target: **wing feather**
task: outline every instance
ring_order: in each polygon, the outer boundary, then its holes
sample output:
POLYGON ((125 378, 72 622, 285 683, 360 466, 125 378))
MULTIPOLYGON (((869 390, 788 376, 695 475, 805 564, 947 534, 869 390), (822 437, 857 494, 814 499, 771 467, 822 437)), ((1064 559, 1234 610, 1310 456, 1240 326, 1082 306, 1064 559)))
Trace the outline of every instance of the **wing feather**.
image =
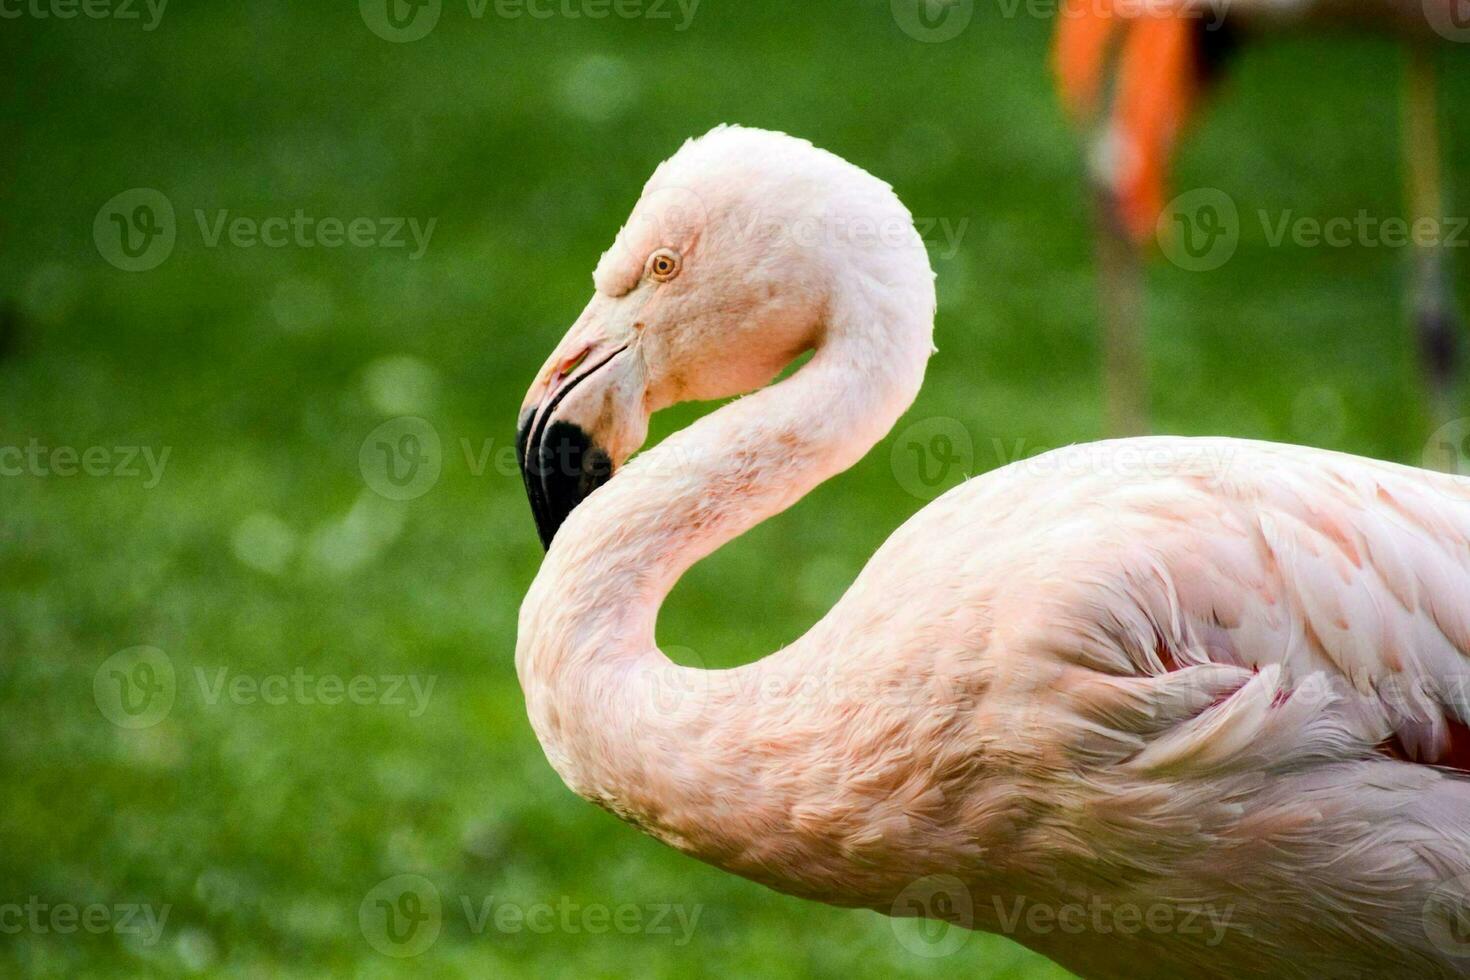
POLYGON ((1354 710, 1364 737, 1380 737, 1383 718, 1411 757, 1434 763, 1448 752, 1447 720, 1467 721, 1465 690, 1470 659, 1470 481, 1316 450, 1247 444, 1221 480, 1193 483, 1201 513, 1170 541, 1160 541, 1161 561, 1176 581, 1172 593, 1181 597, 1185 628, 1165 636, 1214 660, 1223 652, 1229 661, 1264 671, 1276 667, 1287 690, 1319 672, 1357 694, 1354 710), (1255 529, 1258 546, 1247 551, 1233 528, 1244 522, 1255 529))
MULTIPOLYGON (((1115 443, 1150 461, 1148 473, 1119 478, 1118 468, 1096 465, 1053 505, 1065 514, 1018 546, 1062 555, 1041 565, 1044 582, 1018 577, 1014 594, 1035 607, 1038 592, 1052 597, 1052 613, 1044 618, 1048 647, 1094 665, 1131 664, 1131 672, 1151 675, 1210 663, 1246 668, 1262 676, 1201 715, 1188 732, 1152 745, 1137 761, 1140 766, 1169 766, 1190 759, 1213 766, 1258 739, 1289 737, 1280 720, 1297 717, 1303 746, 1321 743, 1321 723, 1303 721, 1313 708, 1357 730, 1360 742, 1395 737, 1405 756, 1434 763, 1448 757, 1451 723, 1470 722, 1470 480, 1313 449, 1240 441, 1159 438, 1115 443), (1331 693, 1312 702, 1293 693, 1310 678, 1331 693), (1202 458, 1222 461, 1214 470, 1200 465, 1202 458)), ((1345 746, 1341 731, 1334 729, 1326 744, 1345 746)), ((1043 524, 1048 516, 1039 510, 1026 520, 1043 524)))

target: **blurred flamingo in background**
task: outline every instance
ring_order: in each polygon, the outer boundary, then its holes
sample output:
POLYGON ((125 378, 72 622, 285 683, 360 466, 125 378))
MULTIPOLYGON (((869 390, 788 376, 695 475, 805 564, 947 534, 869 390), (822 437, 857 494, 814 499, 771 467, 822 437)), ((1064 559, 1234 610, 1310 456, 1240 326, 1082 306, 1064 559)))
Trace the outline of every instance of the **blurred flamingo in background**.
POLYGON ((969 480, 913 516, 881 547, 843 598, 802 637, 751 665, 711 672, 671 663, 655 640, 659 607, 687 568, 858 461, 911 405, 933 349, 934 275, 909 213, 886 184, 837 157, 783 134, 722 126, 661 164, 594 275, 595 295, 533 381, 519 418, 518 454, 546 557, 520 609, 515 663, 532 725, 552 765, 573 790, 682 852, 792 895, 1004 933, 1088 978, 1445 978, 1465 975, 1463 920, 1470 903, 1470 701, 1470 480, 1320 450, 1227 439, 1137 438, 1067 448, 969 480), (652 412, 677 402, 726 398, 750 390, 638 456, 652 412), (807 350, 812 356, 784 380, 767 384, 807 350))
MULTIPOLYGON (((1432 45, 1451 36, 1470 42, 1470 11, 1462 11, 1460 0, 1302 0, 1066 0, 1055 34, 1054 64, 1061 101, 1087 133, 1094 192, 1107 428, 1111 434, 1135 434, 1148 430, 1147 386, 1137 252, 1153 237, 1167 197, 1168 169, 1180 133, 1205 88, 1216 78, 1229 51, 1243 38, 1304 25, 1345 25, 1388 32, 1404 38, 1406 51, 1402 103, 1403 152, 1408 220, 1444 216, 1432 45)), ((1431 414, 1437 425, 1456 415, 1460 326, 1441 248, 1420 241, 1415 248, 1412 318, 1431 414)))

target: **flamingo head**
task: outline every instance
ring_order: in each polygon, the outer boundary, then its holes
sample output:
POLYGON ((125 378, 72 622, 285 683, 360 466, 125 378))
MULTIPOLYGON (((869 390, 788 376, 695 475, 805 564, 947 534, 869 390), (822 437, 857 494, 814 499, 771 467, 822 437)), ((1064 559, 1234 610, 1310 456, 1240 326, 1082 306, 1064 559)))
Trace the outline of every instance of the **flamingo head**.
POLYGON ((547 548, 566 516, 645 442, 650 414, 676 402, 725 398, 764 386, 795 358, 820 342, 829 297, 849 262, 832 233, 834 207, 846 214, 891 214, 916 241, 911 218, 886 185, 859 168, 798 138, 761 130, 724 125, 686 144, 654 172, 629 218, 595 268, 593 298, 535 377, 520 411, 517 443, 519 460, 542 542, 547 548))

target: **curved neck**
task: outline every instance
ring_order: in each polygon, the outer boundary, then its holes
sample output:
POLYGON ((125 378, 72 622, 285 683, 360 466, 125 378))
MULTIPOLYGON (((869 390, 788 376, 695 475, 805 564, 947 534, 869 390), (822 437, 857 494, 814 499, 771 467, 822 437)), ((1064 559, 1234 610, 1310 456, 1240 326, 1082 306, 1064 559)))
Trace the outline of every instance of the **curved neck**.
POLYGON ((517 665, 533 726, 554 767, 574 790, 686 851, 742 871, 732 854, 748 851, 751 842, 707 811, 724 798, 739 799, 742 813, 789 808, 789 800, 765 799, 772 790, 744 757, 752 732, 769 741, 772 722, 734 686, 738 671, 698 671, 673 665, 656 649, 655 626, 659 606, 687 567, 760 522, 792 505, 818 484, 856 463, 891 427, 918 391, 932 346, 933 277, 924 261, 922 274, 898 285, 854 277, 830 308, 822 338, 809 362, 785 380, 726 405, 638 457, 583 503, 564 523, 521 609, 517 665))

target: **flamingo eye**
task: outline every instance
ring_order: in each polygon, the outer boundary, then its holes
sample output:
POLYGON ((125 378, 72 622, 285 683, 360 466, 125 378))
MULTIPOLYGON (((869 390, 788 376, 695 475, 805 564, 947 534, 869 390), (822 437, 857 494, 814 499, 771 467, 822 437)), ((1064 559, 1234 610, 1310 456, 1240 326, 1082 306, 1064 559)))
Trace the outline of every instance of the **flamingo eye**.
POLYGON ((669 281, 677 275, 680 269, 680 257, 677 253, 669 249, 659 249, 650 256, 648 263, 648 274, 657 281, 664 282, 669 281))

